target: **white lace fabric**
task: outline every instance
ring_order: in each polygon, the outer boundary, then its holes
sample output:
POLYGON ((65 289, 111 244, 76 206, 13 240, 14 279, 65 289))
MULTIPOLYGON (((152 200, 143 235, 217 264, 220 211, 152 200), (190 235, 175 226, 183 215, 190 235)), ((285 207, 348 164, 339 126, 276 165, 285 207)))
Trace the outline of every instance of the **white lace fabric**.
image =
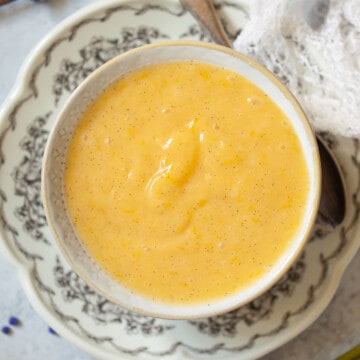
POLYGON ((234 44, 235 49, 256 59, 275 74, 284 83, 300 102, 315 130, 320 131, 326 131, 343 136, 360 138, 360 0, 301 0, 251 0, 250 5, 250 20, 234 44), (323 20, 320 26, 315 28, 311 27, 311 20, 318 15, 319 6, 323 6, 323 20))

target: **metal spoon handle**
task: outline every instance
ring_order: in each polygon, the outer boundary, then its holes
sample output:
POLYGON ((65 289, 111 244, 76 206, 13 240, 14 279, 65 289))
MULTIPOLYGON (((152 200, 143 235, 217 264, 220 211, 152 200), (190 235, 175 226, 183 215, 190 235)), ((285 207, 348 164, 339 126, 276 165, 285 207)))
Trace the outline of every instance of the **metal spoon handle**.
POLYGON ((184 8, 192 14, 204 28, 208 31, 210 36, 217 44, 232 48, 232 44, 229 39, 215 11, 212 1, 208 0, 180 0, 180 1, 184 8))

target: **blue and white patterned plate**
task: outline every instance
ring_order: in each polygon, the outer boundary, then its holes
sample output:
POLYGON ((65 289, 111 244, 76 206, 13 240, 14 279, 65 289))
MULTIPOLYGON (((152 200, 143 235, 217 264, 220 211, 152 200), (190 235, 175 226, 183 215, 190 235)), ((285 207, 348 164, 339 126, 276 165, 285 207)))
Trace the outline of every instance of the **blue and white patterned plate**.
MULTIPOLYGON (((343 225, 331 234, 316 232, 307 245, 302 255, 284 278, 265 294, 250 304, 224 315, 199 320, 185 321, 164 320, 146 317, 123 309, 107 301, 83 283, 65 261, 49 231, 43 211, 40 190, 40 179, 42 156, 46 140, 57 113, 66 99, 88 74, 115 55, 137 46, 167 39, 188 39, 210 41, 194 20, 175 0, 128 1, 102 0, 74 15, 59 26, 37 47, 24 65, 13 91, 0 113, 0 180, 1 252, 18 270, 24 288, 35 309, 58 333, 84 350, 101 359, 153 359, 212 358, 248 359, 261 356, 290 340, 313 322, 325 308, 335 293, 344 270, 359 247, 360 177, 360 143, 355 140, 336 137, 331 134, 322 134, 324 139, 336 153, 344 170, 348 189, 347 217, 343 225)), ((215 5, 232 40, 239 34, 247 19, 247 4, 245 0, 218 0, 215 5)))

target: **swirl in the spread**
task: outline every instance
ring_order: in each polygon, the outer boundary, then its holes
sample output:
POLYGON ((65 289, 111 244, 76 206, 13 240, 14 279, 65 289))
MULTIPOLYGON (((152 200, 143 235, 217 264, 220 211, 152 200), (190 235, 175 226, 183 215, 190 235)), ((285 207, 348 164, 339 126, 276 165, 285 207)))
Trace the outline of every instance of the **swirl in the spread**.
POLYGON ((279 108, 258 88, 237 74, 221 68, 197 62, 178 62, 154 65, 134 71, 119 79, 105 90, 87 109, 76 130, 69 147, 65 175, 66 194, 69 211, 82 242, 93 258, 113 277, 133 291, 156 300, 173 303, 198 303, 232 294, 267 272, 283 254, 299 228, 309 190, 309 176, 299 141, 289 121, 279 108))

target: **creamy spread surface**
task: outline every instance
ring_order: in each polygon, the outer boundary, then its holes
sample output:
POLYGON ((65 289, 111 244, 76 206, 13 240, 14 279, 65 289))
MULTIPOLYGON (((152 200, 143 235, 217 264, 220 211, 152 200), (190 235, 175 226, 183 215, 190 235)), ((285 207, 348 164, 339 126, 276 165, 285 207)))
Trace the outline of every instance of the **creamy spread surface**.
POLYGON ((134 292, 167 303, 201 303, 229 295, 246 286, 268 271, 282 255, 298 230, 303 216, 310 186, 309 175, 299 141, 289 120, 267 95, 240 75, 222 68, 198 62, 183 61, 153 65, 133 71, 117 80, 100 94, 88 108, 80 121, 69 146, 65 174, 65 191, 69 212, 83 244, 95 261, 113 277, 134 292))

